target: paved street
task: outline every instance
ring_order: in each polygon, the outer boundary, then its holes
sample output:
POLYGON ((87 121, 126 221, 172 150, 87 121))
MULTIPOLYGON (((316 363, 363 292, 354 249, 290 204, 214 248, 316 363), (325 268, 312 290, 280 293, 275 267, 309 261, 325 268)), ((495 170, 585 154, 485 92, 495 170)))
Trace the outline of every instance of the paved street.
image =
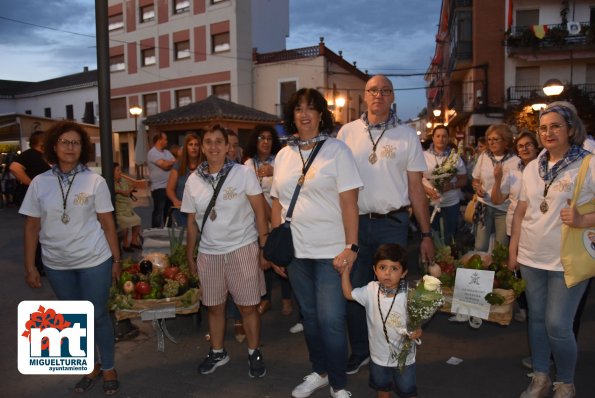
MULTIPOLYGON (((297 313, 287 317, 280 314, 280 292, 277 286, 273 293, 274 308, 262 317, 262 350, 268 371, 266 377, 256 380, 248 378, 246 347, 233 339, 233 325, 228 324, 226 346, 232 360, 211 375, 203 376, 196 373, 196 365, 206 355, 209 345, 204 339, 206 323, 198 324, 196 316, 180 316, 167 322, 168 330, 178 340, 177 345, 166 340, 164 353, 157 351, 155 335, 150 322, 134 321, 141 329, 141 334, 133 340, 116 344, 116 362, 122 388, 116 396, 123 397, 289 397, 292 389, 310 370, 303 334, 289 334, 288 329, 297 321, 297 313)), ((502 398, 517 397, 529 382, 520 360, 527 355, 526 324, 513 322, 507 327, 485 322, 479 329, 472 329, 466 324, 456 324, 448 321, 448 315, 440 313, 425 328, 417 359, 419 396, 436 398, 469 397, 502 398), (457 366, 445 364, 451 356, 464 360, 457 366)), ((5 348, 0 361, 0 373, 2 377, 2 397, 71 397, 80 395, 72 391, 79 376, 22 376, 17 369, 17 305, 21 300, 52 299, 53 295, 46 281, 42 289, 32 290, 24 284, 22 266, 22 219, 15 209, 1 209, 0 214, 0 267, 3 271, 0 294, 0 307, 8 324, 0 330, 0 338, 5 348)), ((576 379, 578 397, 591 397, 595 388, 595 378, 592 374, 595 365, 595 287, 591 292, 583 318, 579 344, 579 357, 576 379)), ((372 397, 376 394, 367 386, 368 370, 364 369, 348 378, 348 388, 355 397, 372 397)), ((150 218, 147 198, 141 198, 138 210, 146 221, 150 218)), ((104 397, 100 382, 85 397, 104 397)), ((312 394, 314 398, 330 396, 327 388, 312 394)))

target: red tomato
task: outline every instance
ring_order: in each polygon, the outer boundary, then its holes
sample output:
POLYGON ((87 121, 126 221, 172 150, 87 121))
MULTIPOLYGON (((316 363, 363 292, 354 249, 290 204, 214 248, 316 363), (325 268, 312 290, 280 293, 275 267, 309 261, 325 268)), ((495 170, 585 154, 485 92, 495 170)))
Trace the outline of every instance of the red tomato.
POLYGON ((151 287, 149 283, 144 281, 139 281, 135 286, 135 292, 141 296, 149 294, 151 291, 151 287))
POLYGON ((179 268, 174 266, 175 267, 167 267, 163 272, 164 277, 168 279, 175 279, 176 273, 177 275, 180 271, 180 269, 179 268))

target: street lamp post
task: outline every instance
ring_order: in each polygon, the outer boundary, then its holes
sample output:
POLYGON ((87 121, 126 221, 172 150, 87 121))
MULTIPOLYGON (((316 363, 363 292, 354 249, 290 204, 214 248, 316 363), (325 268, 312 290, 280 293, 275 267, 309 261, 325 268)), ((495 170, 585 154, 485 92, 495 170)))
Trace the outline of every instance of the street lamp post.
MULTIPOLYGON (((138 118, 142 113, 142 108, 137 105, 133 105, 129 110, 129 112, 134 118, 135 133, 134 133, 137 140, 139 139, 138 134, 138 118)), ((137 180, 143 178, 143 175, 141 167, 136 163, 136 158, 135 161, 135 167, 137 180)), ((144 136, 143 138, 140 139, 144 139, 144 136)))

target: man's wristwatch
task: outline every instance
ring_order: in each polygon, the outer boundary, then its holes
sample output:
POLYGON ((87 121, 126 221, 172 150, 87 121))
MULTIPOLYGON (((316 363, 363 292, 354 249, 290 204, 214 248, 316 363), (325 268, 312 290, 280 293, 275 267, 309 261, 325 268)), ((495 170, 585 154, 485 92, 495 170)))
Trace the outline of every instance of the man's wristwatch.
POLYGON ((433 236, 431 231, 427 232, 421 232, 421 234, 420 234, 422 239, 425 238, 432 238, 432 236, 433 236))
POLYGON ((349 244, 344 248, 349 249, 357 254, 358 253, 360 249, 358 245, 354 244, 349 244))

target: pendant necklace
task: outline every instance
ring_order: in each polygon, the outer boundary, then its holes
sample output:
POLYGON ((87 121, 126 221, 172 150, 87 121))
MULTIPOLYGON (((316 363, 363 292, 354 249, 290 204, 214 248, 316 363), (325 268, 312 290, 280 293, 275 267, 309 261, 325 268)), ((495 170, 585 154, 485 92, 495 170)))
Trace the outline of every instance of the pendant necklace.
POLYGON ((62 197, 63 201, 63 213, 61 217, 61 220, 63 224, 68 224, 70 220, 69 216, 66 211, 67 201, 70 191, 77 173, 79 173, 78 172, 73 175, 72 180, 69 180, 68 187, 66 194, 65 196, 61 180, 59 176, 57 177, 58 179, 62 197))
POLYGON ((311 158, 313 153, 314 153, 313 148, 312 149, 306 160, 304 160, 301 149, 298 145, 298 151, 303 165, 302 169, 302 173, 298 180, 297 184, 299 185, 303 185, 305 180, 306 165, 309 164, 311 158))
MULTIPOLYGON (((214 204, 210 212, 209 217, 211 221, 215 221, 217 217, 217 213, 215 209, 215 208, 214 204)), ((216 189, 216 184, 219 179, 220 178, 218 178, 211 180, 210 178, 209 181, 215 193, 216 189)))
POLYGON ((386 325, 389 316, 395 302, 397 295, 398 294, 394 294, 391 304, 387 313, 386 317, 384 317, 381 309, 380 298, 380 293, 382 285, 379 282, 379 287, 377 295, 377 300, 378 308, 380 316, 382 322, 383 330, 385 337, 386 340, 389 346, 389 348, 391 344, 388 335, 386 325))
POLYGON ((373 165, 374 164, 376 163, 378 158, 376 152, 377 145, 384 134, 388 128, 384 128, 377 140, 374 142, 371 132, 371 130, 369 126, 367 128, 370 140, 371 140, 372 146, 372 152, 369 156, 368 159, 369 163, 373 165))
POLYGON ((539 207, 540 211, 544 214, 549 210, 549 206, 546 199, 547 197, 548 191, 550 187, 553 183, 556 177, 567 167, 568 167, 569 163, 566 163, 556 171, 552 178, 550 182, 545 184, 544 189, 543 195, 543 199, 539 207))

